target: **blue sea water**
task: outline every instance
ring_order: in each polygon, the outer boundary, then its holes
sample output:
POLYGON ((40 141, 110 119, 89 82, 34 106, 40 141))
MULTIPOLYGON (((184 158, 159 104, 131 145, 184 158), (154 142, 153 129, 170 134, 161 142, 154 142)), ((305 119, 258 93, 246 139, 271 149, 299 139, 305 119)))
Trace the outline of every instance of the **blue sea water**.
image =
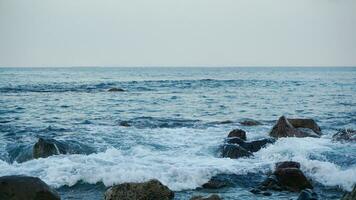
POLYGON ((22 174, 39 177, 59 191, 63 199, 102 199, 106 187, 123 182, 140 182, 155 178, 175 191, 175 199, 189 199, 192 195, 217 193, 225 199, 296 199, 298 194, 286 192, 274 192, 271 197, 257 196, 248 191, 261 182, 277 161, 294 160, 300 162, 302 169, 312 180, 321 199, 339 199, 341 195, 356 183, 356 144, 335 142, 330 139, 341 128, 356 128, 356 68, 335 67, 331 68, 229 68, 225 67, 209 68, 87 68, 0 68, 0 176, 22 174), (253 157, 237 159, 220 158, 219 149, 230 130, 237 128, 246 129, 248 140, 266 138, 270 129, 281 115, 315 119, 322 129, 323 136, 319 138, 283 138, 255 153, 253 157), (69 146, 73 151, 67 154, 29 160, 31 149, 39 137, 54 139, 69 146), (198 189, 203 184, 216 175, 227 178, 232 184, 228 187, 218 190, 198 189), (238 123, 244 119, 254 119, 263 123, 259 126, 245 127, 238 123), (106 92, 113 87, 124 88, 126 92, 106 92), (220 123, 229 119, 232 123, 220 123), (124 122, 131 126, 120 126, 124 122))

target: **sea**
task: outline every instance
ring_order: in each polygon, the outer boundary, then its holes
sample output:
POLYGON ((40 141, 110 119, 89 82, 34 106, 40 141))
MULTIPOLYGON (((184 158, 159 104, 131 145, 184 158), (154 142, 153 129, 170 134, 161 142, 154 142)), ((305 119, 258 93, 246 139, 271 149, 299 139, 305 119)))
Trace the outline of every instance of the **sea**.
POLYGON ((331 138, 338 130, 347 128, 356 129, 356 67, 109 67, 33 68, 27 67, 19 68, 1 67, 0 72, 0 176, 19 174, 38 177, 57 190, 63 200, 92 200, 103 199, 103 194, 109 186, 126 182, 142 182, 152 179, 157 179, 174 191, 176 200, 186 200, 195 195, 203 195, 218 194, 226 200, 281 199, 297 199, 299 193, 285 192, 272 192, 272 196, 255 195, 249 191, 264 180, 273 169, 276 162, 293 160, 300 163, 302 171, 312 180, 314 188, 320 199, 338 199, 356 183, 356 142, 336 142, 331 138), (244 129, 247 133, 247 140, 254 140, 269 137, 268 133, 281 115, 291 118, 313 118, 322 129, 322 136, 318 138, 281 138, 257 152, 252 157, 235 159, 221 157, 221 149, 229 132, 234 129, 244 129), (69 147, 68 153, 37 159, 31 159, 32 148, 39 138, 53 139, 69 147), (204 189, 200 187, 214 176, 229 181, 229 186, 219 189, 204 189), (239 122, 246 119, 253 119, 262 123, 257 126, 243 126, 239 122), (111 88, 123 88, 125 92, 107 92, 111 88))

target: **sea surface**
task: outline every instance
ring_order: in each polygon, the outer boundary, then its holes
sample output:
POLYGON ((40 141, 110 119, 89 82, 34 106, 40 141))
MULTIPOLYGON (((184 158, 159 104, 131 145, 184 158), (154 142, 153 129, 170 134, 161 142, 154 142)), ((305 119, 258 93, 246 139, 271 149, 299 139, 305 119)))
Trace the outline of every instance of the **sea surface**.
POLYGON ((193 195, 204 195, 217 193, 226 200, 239 199, 296 199, 299 194, 287 192, 275 192, 269 197, 254 195, 248 191, 260 183, 273 168, 275 162, 290 160, 298 161, 306 175, 311 178, 320 199, 339 199, 341 195, 356 183, 356 144, 335 142, 331 139, 338 129, 349 128, 356 129, 356 68, 335 67, 331 68, 285 68, 249 67, 229 68, 225 67, 207 68, 168 68, 150 67, 125 68, 82 67, 78 68, 0 68, 0 176, 22 174, 38 177, 57 189, 64 200, 84 199, 91 200, 102 199, 104 191, 111 185, 126 182, 140 182, 155 178, 175 191, 175 200, 187 200, 193 195), (230 130, 237 128, 245 129, 248 140, 266 138, 274 123, 282 115, 289 117, 314 118, 321 127, 323 135, 321 138, 283 138, 255 153, 253 157, 236 159, 222 158, 219 151, 230 130), (30 159, 32 147, 39 137, 57 140, 70 148, 70 153, 38 159, 30 159), (213 176, 227 179, 231 182, 230 186, 218 190, 198 189, 213 176), (240 125, 239 120, 254 119, 260 121, 262 125, 249 127, 240 125), (112 87, 124 88, 125 92, 107 92, 112 87), (228 120, 232 123, 222 123, 228 120))

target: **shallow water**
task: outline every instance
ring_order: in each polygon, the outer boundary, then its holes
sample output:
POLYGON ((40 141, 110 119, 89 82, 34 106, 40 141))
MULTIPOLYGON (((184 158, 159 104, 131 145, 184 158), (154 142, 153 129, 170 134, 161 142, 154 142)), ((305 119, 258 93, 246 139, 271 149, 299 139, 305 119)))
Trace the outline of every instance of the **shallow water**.
POLYGON ((272 169, 275 162, 289 160, 294 160, 301 163, 303 171, 312 179, 317 191, 322 199, 339 199, 343 192, 350 189, 356 182, 356 144, 332 142, 330 137, 341 128, 356 128, 356 68, 53 68, 0 68, 0 175, 23 174, 39 177, 59 191, 63 199, 101 199, 107 186, 128 181, 144 181, 155 177, 176 192, 176 199, 187 199, 194 194, 218 193, 226 199, 271 199, 296 198, 297 194, 285 192, 275 193, 270 197, 256 196, 248 191, 263 179, 266 173, 272 169), (323 138, 284 138, 254 154, 254 157, 236 160, 219 157, 219 148, 223 143, 229 131, 235 128, 241 128, 247 131, 248 140, 265 138, 275 121, 281 116, 314 118, 322 128, 323 138), (70 146, 75 154, 58 155, 43 159, 28 160, 31 149, 39 136, 54 139, 70 146), (229 179, 232 183, 230 187, 218 190, 196 189, 215 175, 229 179), (248 117, 263 122, 261 126, 243 127, 237 122, 248 117), (106 92, 111 87, 121 87, 127 92, 106 92), (119 126, 122 122, 128 123, 131 127, 119 126), (230 119, 232 123, 225 124, 219 123, 230 119))

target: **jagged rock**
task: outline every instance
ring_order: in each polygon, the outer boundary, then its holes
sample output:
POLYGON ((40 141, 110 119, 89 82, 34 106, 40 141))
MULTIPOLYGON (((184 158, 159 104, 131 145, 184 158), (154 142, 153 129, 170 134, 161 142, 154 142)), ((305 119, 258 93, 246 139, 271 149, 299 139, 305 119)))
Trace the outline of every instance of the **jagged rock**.
POLYGON ((198 196, 196 196, 193 197, 189 200, 223 200, 217 195, 215 194, 208 197, 198 196))
POLYGON ((303 189, 299 195, 297 200, 317 200, 318 198, 317 194, 312 190, 310 189, 305 189, 304 191, 303 189))
POLYGON ((316 122, 312 119, 307 119, 295 118, 293 119, 291 118, 286 119, 291 123, 293 127, 298 128, 307 128, 312 130, 319 135, 321 135, 321 129, 316 122))
POLYGON ((125 90, 121 88, 111 88, 107 91, 110 92, 124 92, 125 90))
POLYGON ((57 155, 65 152, 64 150, 60 150, 57 145, 56 145, 54 140, 49 140, 41 138, 39 138, 38 142, 33 146, 33 150, 32 155, 33 153, 33 158, 45 158, 53 155, 57 155))
POLYGON ((285 137, 313 137, 317 136, 315 134, 311 134, 302 130, 300 130, 296 128, 289 122, 285 116, 281 116, 270 132, 269 135, 276 138, 285 137))
POLYGON ((154 179, 143 183, 125 183, 117 185, 114 186, 108 189, 105 193, 105 200, 158 200, 156 199, 163 200, 170 200, 174 198, 174 193, 166 186, 161 183, 157 180, 154 179))
POLYGON ((339 130, 337 133, 332 136, 333 140, 338 141, 345 141, 356 142, 356 130, 350 129, 342 129, 344 130, 339 130))
POLYGON ((231 144, 235 144, 239 145, 245 149, 251 152, 255 152, 259 151, 259 150, 267 145, 267 144, 271 144, 275 142, 275 139, 271 138, 269 138, 253 141, 249 142, 245 142, 245 141, 239 138, 235 137, 236 138, 229 138, 227 139, 227 143, 231 144))
POLYGON ((247 119, 240 122, 240 124, 244 126, 255 126, 263 124, 262 123, 258 121, 251 119, 247 119))
POLYGON ((222 157, 226 157, 230 158, 235 159, 243 157, 248 157, 253 155, 252 153, 242 147, 238 145, 232 144, 225 144, 223 147, 222 153, 222 157))
POLYGON ((229 139, 231 137, 237 137, 243 140, 246 140, 246 132, 240 129, 235 129, 231 131, 228 135, 229 139))
POLYGON ((351 192, 344 194, 342 198, 340 199, 343 200, 356 200, 356 185, 354 185, 353 190, 351 192))
POLYGON ((60 200, 60 196, 56 191, 52 189, 44 182, 40 179, 35 177, 23 176, 4 176, 0 178, 0 199, 3 200, 60 200))

